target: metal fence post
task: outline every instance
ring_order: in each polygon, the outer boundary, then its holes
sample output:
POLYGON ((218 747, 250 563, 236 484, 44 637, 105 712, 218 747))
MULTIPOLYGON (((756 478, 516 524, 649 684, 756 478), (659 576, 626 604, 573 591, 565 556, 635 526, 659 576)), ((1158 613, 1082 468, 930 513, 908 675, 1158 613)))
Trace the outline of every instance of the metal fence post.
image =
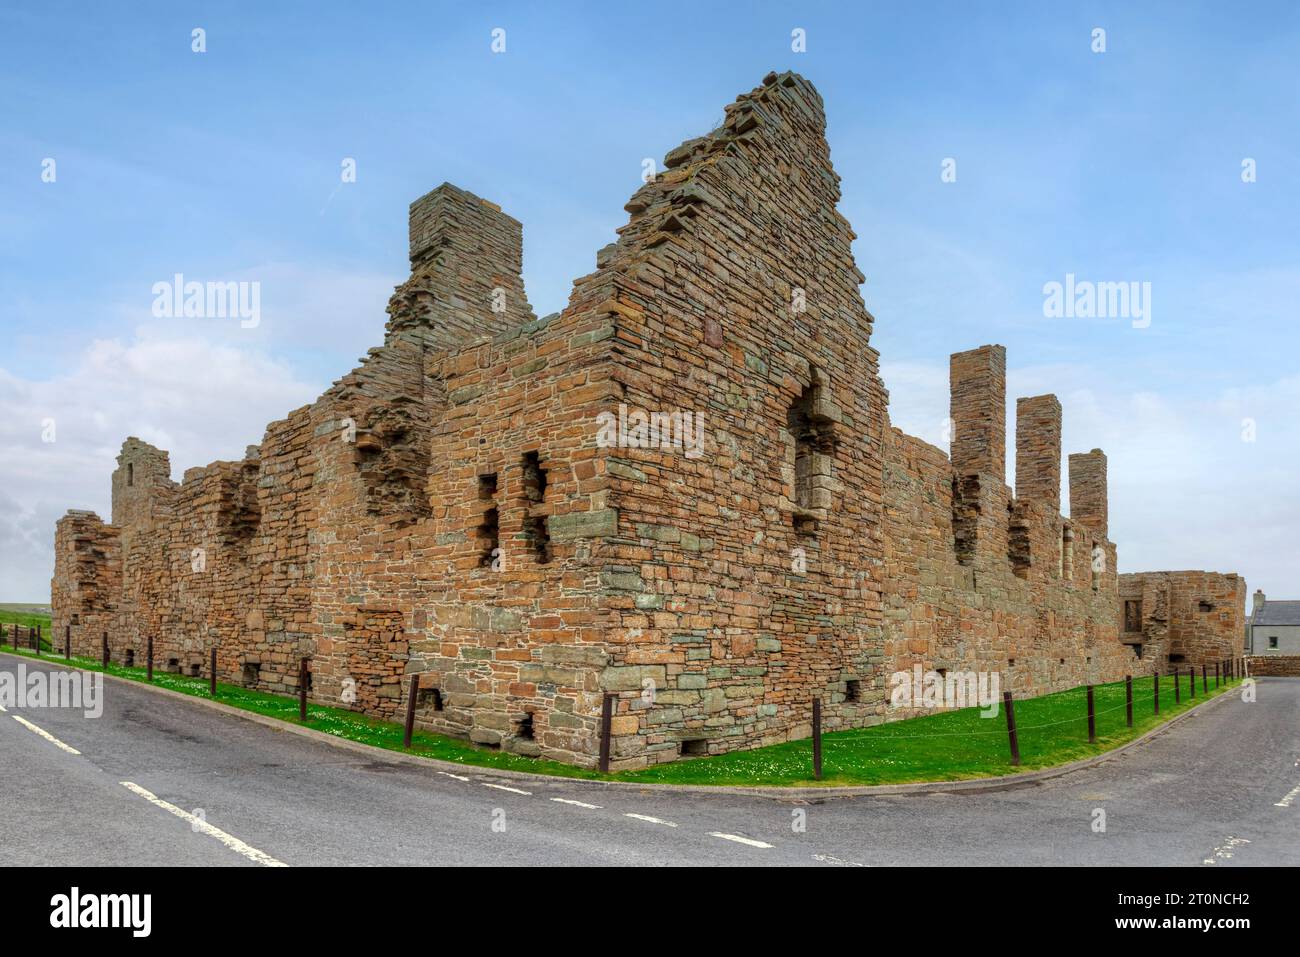
POLYGON ((305 722, 307 719, 307 689, 308 667, 308 658, 302 657, 300 664, 299 687, 299 714, 300 720, 305 722))
POLYGON ((1006 713, 1006 717, 1012 766, 1019 766, 1021 761, 1014 712, 1012 695, 1010 691, 1004 691, 1003 695, 1004 709, 1006 713))
POLYGON ((110 654, 108 642, 108 634, 106 630, 102 634, 102 665, 105 669, 108 667, 110 659, 110 654))
POLYGON ((151 682, 153 679, 153 663, 154 659, 153 644, 153 636, 147 637, 147 680, 151 682))
POLYGON ((210 695, 215 699, 217 691, 217 651, 215 642, 210 651, 210 678, 209 685, 210 695))
POLYGON ((1179 673, 1177 669, 1175 669, 1173 675, 1174 680, 1175 702, 1176 704, 1180 703, 1180 684, 1179 673))
POLYGON ((814 778, 819 781, 822 777, 822 752, 821 729, 821 701, 819 697, 815 697, 812 702, 812 727, 813 749, 813 764, 814 778))
POLYGON ((1154 714, 1158 716, 1160 712, 1159 703, 1159 673, 1158 668, 1153 670, 1153 692, 1154 714))
POLYGON ((1090 683, 1086 688, 1088 739, 1089 743, 1096 743, 1096 738, 1094 697, 1094 686, 1090 683))
POLYGON ((1132 679, 1132 675, 1125 675, 1126 706, 1126 715, 1127 725, 1130 729, 1133 725, 1133 708, 1132 679))
POLYGON ((409 695, 404 730, 403 747, 409 749, 411 746, 420 681, 420 673, 413 673, 411 677, 409 695))
POLYGON ((612 714, 614 695, 606 692, 602 700, 599 752, 599 771, 608 772, 610 768, 612 714))

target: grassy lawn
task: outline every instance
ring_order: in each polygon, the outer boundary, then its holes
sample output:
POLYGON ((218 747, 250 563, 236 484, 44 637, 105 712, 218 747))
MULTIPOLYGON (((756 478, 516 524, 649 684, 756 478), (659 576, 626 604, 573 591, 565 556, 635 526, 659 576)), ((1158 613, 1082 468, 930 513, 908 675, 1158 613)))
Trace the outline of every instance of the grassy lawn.
MULTIPOLYGON (((1126 728, 1124 682, 1095 686, 1097 744, 1087 743, 1085 689, 1079 688, 1014 703, 1022 762, 1019 768, 1011 766, 1004 714, 985 719, 973 708, 823 735, 823 781, 812 779, 810 739, 706 758, 682 760, 648 769, 607 775, 551 761, 523 757, 416 730, 410 753, 471 766, 577 778, 672 784, 757 786, 894 784, 922 781, 948 781, 1004 775, 1062 764, 1113 749, 1207 699, 1198 678, 1196 699, 1189 698, 1185 675, 1181 681, 1181 702, 1175 706, 1172 679, 1166 676, 1160 680, 1161 715, 1154 716, 1151 678, 1134 680, 1134 728, 1126 728)), ((306 726, 338 737, 401 752, 403 727, 343 709, 309 704, 306 726)), ((298 725, 298 700, 219 682, 217 697, 222 703, 298 725)), ((209 697, 208 680, 155 671, 154 684, 197 697, 209 697)), ((109 665, 108 674, 144 682, 145 669, 109 665)), ((90 670, 103 670, 97 660, 74 656, 71 663, 90 670)), ((1208 697, 1241 684, 1239 680, 1222 684, 1216 691, 1211 673, 1208 697)))
POLYGON ((11 643, 9 625, 17 624, 29 629, 38 625, 41 629, 41 648, 48 650, 52 648, 49 638, 51 627, 50 616, 42 610, 47 606, 31 603, 0 603, 0 625, 5 626, 5 643, 11 643))

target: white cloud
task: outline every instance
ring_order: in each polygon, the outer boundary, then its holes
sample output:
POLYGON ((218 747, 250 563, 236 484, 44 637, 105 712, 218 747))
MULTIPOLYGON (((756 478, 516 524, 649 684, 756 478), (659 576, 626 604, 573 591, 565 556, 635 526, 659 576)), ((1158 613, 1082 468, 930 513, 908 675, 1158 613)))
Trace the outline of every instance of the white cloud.
POLYGON ((241 458, 247 445, 260 443, 265 425, 317 396, 320 385, 303 381, 290 367, 259 352, 189 337, 172 339, 144 338, 127 345, 115 340, 95 340, 63 374, 38 382, 0 368, 0 446, 5 450, 0 470, 0 595, 7 601, 47 601, 52 568, 54 523, 68 508, 89 508, 109 520, 109 478, 122 441, 131 434, 169 450, 175 479, 187 468, 220 459, 241 458), (52 422, 54 442, 44 441, 52 422))

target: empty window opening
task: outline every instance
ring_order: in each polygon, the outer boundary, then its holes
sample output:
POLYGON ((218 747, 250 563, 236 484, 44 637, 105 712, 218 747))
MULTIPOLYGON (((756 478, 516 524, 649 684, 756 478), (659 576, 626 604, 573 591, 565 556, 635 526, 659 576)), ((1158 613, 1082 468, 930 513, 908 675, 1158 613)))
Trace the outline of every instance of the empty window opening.
POLYGON ((1137 643, 1132 646, 1134 649, 1136 656, 1136 658, 1140 660, 1142 656, 1143 645, 1141 643, 1137 643))
POLYGON ((814 510, 828 508, 832 457, 834 443, 830 420, 818 411, 818 399, 821 388, 820 373, 814 370, 812 384, 805 388, 800 397, 787 411, 787 428, 794 442, 793 527, 798 534, 814 534, 817 526, 817 516, 814 510))
POLYGON ((525 740, 533 740, 534 736, 533 713, 525 713, 516 726, 516 737, 525 740))
POLYGON ((1203 600, 1199 602, 1199 610, 1203 613, 1213 612, 1214 608, 1213 603, 1203 600))
POLYGON ((1065 659, 1060 657, 1059 662, 1060 666, 1065 664, 1065 659))
POLYGON ((131 488, 134 484, 134 467, 133 463, 127 463, 127 480, 126 485, 131 488))
POLYGON ((532 503, 540 503, 544 501, 548 481, 546 470, 540 466, 540 453, 536 451, 524 453, 523 460, 523 488, 526 499, 532 503))
POLYGON ((433 711, 438 712, 443 710, 443 701, 440 689, 436 688, 420 688, 418 692, 417 703, 417 707, 424 708, 432 708, 433 711))
POLYGON ((1139 600, 1126 600, 1124 603, 1124 628, 1126 632, 1140 632, 1142 629, 1142 602, 1139 600))
POLYGON ((250 687, 254 686, 258 683, 260 674, 260 663, 252 662, 245 662, 242 666, 242 680, 244 685, 250 687))
POLYGON ((126 649, 124 663, 126 667, 134 667, 135 655, 134 649, 126 649))
POLYGON ((180 669, 178 659, 174 658, 167 658, 166 671, 175 673, 179 673, 180 669))
POLYGON ((860 680, 856 679, 851 679, 846 681, 845 698, 846 702, 858 702, 860 699, 860 680))
POLYGON ((681 741, 680 755, 684 757, 699 756, 704 756, 708 754, 708 739, 700 738, 681 741))
POLYGON ((545 516, 533 516, 528 519, 525 528, 528 540, 536 561, 540 564, 548 564, 551 559, 550 539, 545 516))
POLYGON ((1009 667, 1014 667, 1016 662, 1016 658, 1010 658, 1009 657, 1008 662, 1009 667))
POLYGON ((495 568, 501 567, 497 563, 500 554, 499 525, 499 512, 495 506, 486 510, 483 517, 483 521, 478 530, 478 534, 481 550, 480 565, 484 567, 495 568))
POLYGON ((1169 656, 1169 663, 1181 663, 1185 661, 1185 656, 1182 654, 1172 654, 1172 652, 1169 656))
POLYGON ((480 500, 490 500, 494 498, 497 492, 498 483, 496 473, 491 474, 478 475, 478 496, 480 500))
POLYGON ((191 676, 198 677, 202 677, 202 665, 199 663, 191 663, 189 667, 189 672, 191 676))

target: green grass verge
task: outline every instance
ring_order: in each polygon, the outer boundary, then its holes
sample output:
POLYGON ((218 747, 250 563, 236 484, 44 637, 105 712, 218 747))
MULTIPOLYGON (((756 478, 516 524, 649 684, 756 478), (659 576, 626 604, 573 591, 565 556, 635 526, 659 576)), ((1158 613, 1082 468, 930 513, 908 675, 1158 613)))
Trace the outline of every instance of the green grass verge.
MULTIPOLYGON (((1185 675, 1181 681, 1181 701, 1175 705, 1172 679, 1165 675, 1160 682, 1161 715, 1153 715, 1152 678, 1134 679, 1134 728, 1126 727, 1124 682, 1095 686, 1097 743, 1088 744, 1084 687, 1014 703, 1022 762, 1019 767, 1011 766, 1004 714, 985 719, 973 708, 823 735, 823 781, 812 779, 811 742, 807 739, 711 757, 682 760, 637 771, 608 774, 475 746, 461 740, 416 730, 410 750, 402 748, 402 726, 343 709, 309 703, 307 722, 299 722, 297 699, 218 682, 217 700, 228 705, 373 746, 478 767, 575 778, 651 783, 738 786, 877 785, 993 777, 1050 767, 1104 753, 1126 743, 1211 697, 1241 685, 1238 679, 1215 688, 1211 674, 1208 695, 1197 682, 1197 697, 1189 698, 1185 675)), ((209 698, 208 680, 155 671, 154 685, 201 698, 209 698)), ((144 682, 145 669, 109 664, 107 674, 144 682)), ((97 660, 74 656, 71 664, 94 671, 104 671, 97 660)), ((17 649, 17 653, 32 658, 30 649, 17 649)))
POLYGON ((50 640, 51 620, 48 614, 34 612, 29 609, 41 607, 27 602, 0 604, 0 626, 4 626, 4 632, 7 640, 11 641, 11 632, 9 626, 16 624, 26 628, 32 628, 39 625, 41 629, 41 648, 47 650, 53 650, 50 640))

